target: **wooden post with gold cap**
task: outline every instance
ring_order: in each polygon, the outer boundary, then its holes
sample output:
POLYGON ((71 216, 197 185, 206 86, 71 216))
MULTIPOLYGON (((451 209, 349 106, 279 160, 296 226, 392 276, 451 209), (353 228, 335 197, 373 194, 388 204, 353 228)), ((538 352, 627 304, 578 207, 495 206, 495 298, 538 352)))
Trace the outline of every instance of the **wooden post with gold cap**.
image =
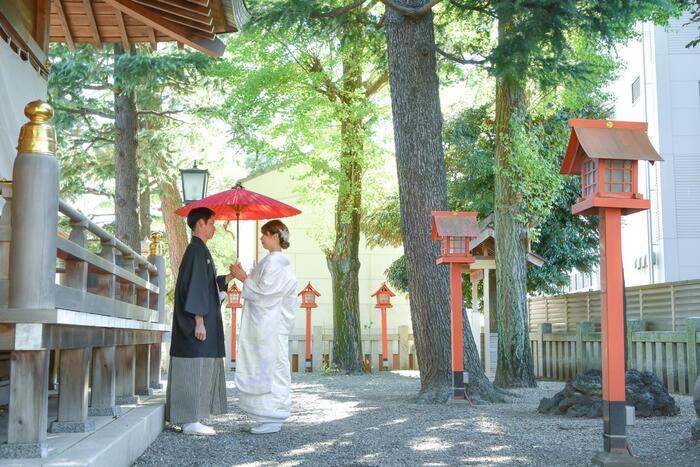
MULTIPOLYGON (((158 272, 156 273, 151 272, 149 278, 150 282, 157 286, 159 290, 157 297, 151 295, 152 300, 149 304, 151 308, 158 311, 158 323, 166 323, 165 311, 166 271, 165 259, 162 253, 161 240, 162 234, 154 231, 151 235, 151 242, 149 248, 149 252, 148 261, 154 265, 158 272)), ((155 389, 162 389, 161 376, 161 356, 162 350, 161 343, 150 344, 150 388, 155 389)))
MULTIPOLYGON (((34 101, 25 106, 25 114, 30 121, 21 128, 18 146, 18 154, 13 166, 13 200, 11 208, 12 236, 10 251, 10 271, 8 301, 8 307, 17 310, 49 310, 55 308, 55 279, 59 184, 59 165, 56 156, 55 130, 48 122, 53 115, 52 107, 41 101, 34 101)), ((0 445, 0 457, 20 458, 25 457, 45 457, 47 453, 47 427, 49 356, 49 350, 26 351, 14 350, 11 357, 10 382, 10 396, 7 444, 0 445)))

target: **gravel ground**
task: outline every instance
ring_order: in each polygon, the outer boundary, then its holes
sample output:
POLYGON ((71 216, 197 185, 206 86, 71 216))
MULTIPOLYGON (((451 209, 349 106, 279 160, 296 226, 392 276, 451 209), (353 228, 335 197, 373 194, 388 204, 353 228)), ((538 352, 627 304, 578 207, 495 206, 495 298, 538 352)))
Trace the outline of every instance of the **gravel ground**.
MULTIPOLYGON (((252 435, 242 430, 250 426, 244 414, 236 408, 237 395, 229 373, 227 379, 230 414, 208 421, 219 433, 213 438, 199 438, 182 435, 176 428, 167 428, 134 465, 156 465, 240 465, 255 466, 278 465, 556 465, 588 465, 595 452, 602 449, 602 421, 564 418, 537 414, 536 409, 541 397, 550 397, 563 387, 563 383, 540 382, 538 388, 517 390, 512 403, 469 407, 465 402, 440 405, 416 405, 412 400, 420 386, 417 372, 394 372, 359 376, 293 374, 292 416, 280 433, 269 435, 252 435)), ((644 464, 665 466, 700 465, 700 449, 690 442, 690 426, 696 419, 691 396, 674 396, 681 409, 680 416, 668 418, 640 419, 627 431, 635 453, 644 464)))

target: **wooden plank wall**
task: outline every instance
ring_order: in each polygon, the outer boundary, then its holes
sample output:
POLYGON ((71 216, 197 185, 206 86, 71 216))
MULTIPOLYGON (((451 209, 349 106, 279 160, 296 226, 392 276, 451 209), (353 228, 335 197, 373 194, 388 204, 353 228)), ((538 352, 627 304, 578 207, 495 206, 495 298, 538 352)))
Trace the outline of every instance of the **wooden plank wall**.
MULTIPOLYGON (((627 367, 655 373, 672 393, 690 394, 697 379, 700 356, 700 319, 687 319, 681 331, 650 331, 648 321, 638 321, 627 327, 627 367)), ((595 331, 592 322, 583 322, 578 325, 576 332, 552 332, 545 323, 535 332, 530 332, 530 339, 536 376, 543 379, 566 381, 590 369, 601 369, 601 332, 595 331)))
MULTIPOLYGON (((650 331, 666 331, 683 330, 686 318, 700 316, 700 280, 692 280, 631 287, 626 288, 627 320, 645 320, 650 331)), ((554 332, 574 332, 578 323, 584 321, 600 322, 600 290, 552 296, 530 298, 528 302, 529 308, 529 331, 535 333, 540 323, 551 323, 554 332)))

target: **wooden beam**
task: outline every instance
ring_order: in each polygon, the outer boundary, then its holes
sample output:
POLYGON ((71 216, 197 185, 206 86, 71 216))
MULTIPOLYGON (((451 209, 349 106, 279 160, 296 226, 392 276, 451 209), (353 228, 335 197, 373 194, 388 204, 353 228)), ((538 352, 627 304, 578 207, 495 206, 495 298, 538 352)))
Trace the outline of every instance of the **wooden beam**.
POLYGON ((63 29, 66 42, 70 51, 75 51, 75 45, 69 26, 63 7, 61 0, 53 0, 63 29))
POLYGON ((122 11, 118 9, 115 9, 115 13, 117 21, 118 27, 120 33, 122 45, 124 49, 124 52, 128 53, 130 49, 129 44, 129 40, 124 20, 122 11))
POLYGON ((218 38, 210 39, 195 36, 192 32, 181 26, 160 17, 151 10, 130 0, 105 0, 108 4, 151 27, 173 38, 174 40, 183 42, 193 48, 212 56, 221 56, 225 49, 225 45, 218 38))
MULTIPOLYGON (((194 11, 188 7, 182 7, 181 5, 173 4, 175 2, 169 2, 157 0, 151 0, 147 1, 143 0, 134 0, 138 3, 151 8, 162 11, 166 13, 193 21, 210 27, 213 23, 213 19, 211 15, 211 9, 204 8, 204 13, 194 11)), ((199 9, 203 7, 195 7, 199 9)))
POLYGON ((194 2, 186 0, 159 0, 158 4, 159 3, 168 4, 173 6, 180 7, 193 12, 206 16, 211 16, 211 9, 208 0, 205 0, 205 2, 194 2), (200 3, 206 3, 203 5, 200 3))
POLYGON ((102 50, 102 43, 96 21, 92 7, 92 3, 91 0, 83 0, 86 15, 88 18, 89 25, 93 35, 94 39, 95 46, 98 50, 102 50))
POLYGON ((155 32, 153 28, 147 27, 148 37, 149 35, 149 40, 152 51, 157 51, 157 42, 155 32))
POLYGON ((34 34, 34 38, 44 53, 48 55, 49 31, 51 7, 51 0, 37 0, 34 34))
POLYGON ((210 0, 185 0, 189 3, 207 7, 210 5, 210 0))

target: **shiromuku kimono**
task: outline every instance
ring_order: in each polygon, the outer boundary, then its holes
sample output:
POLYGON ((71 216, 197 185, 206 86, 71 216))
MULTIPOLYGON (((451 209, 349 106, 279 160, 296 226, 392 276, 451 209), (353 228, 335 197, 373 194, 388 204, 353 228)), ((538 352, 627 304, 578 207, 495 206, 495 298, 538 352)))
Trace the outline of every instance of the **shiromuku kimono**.
POLYGON ((280 252, 271 252, 254 268, 243 284, 241 296, 245 301, 241 322, 235 383, 239 393, 239 406, 252 420, 262 423, 282 423, 289 417, 291 402, 290 392, 291 376, 288 354, 288 338, 294 323, 297 300, 297 279, 288 267, 290 263, 286 256, 280 252))
POLYGON ((201 419, 227 412, 226 393, 223 357, 225 357, 225 349, 220 296, 220 290, 226 290, 225 276, 217 276, 213 259, 205 243, 194 235, 183 256, 176 284, 167 392, 166 419, 175 424, 195 423, 201 419), (195 315, 202 315, 206 331, 206 338, 203 342, 195 338, 195 315))

